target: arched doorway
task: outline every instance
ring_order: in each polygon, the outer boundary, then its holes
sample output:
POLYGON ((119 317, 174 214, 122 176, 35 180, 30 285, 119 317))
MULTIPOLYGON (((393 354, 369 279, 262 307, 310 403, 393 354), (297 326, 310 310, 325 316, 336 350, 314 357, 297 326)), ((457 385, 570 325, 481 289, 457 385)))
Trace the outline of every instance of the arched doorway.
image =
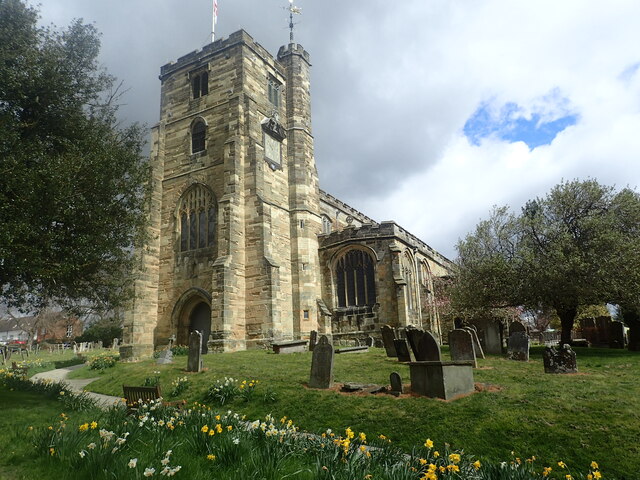
POLYGON ((208 353, 208 348, 207 344, 210 336, 211 328, 211 308, 206 302, 200 302, 194 307, 189 316, 189 333, 196 330, 202 334, 202 353, 204 354, 208 353))

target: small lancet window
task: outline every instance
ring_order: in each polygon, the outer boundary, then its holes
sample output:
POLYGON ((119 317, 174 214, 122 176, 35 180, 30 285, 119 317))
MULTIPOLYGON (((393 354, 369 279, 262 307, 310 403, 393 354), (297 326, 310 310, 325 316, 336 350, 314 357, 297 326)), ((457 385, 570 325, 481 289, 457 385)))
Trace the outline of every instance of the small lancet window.
POLYGON ((191 73, 192 98, 195 99, 208 94, 208 72, 204 71, 197 73, 191 73))
POLYGON ((272 77, 269 77, 268 82, 268 100, 274 107, 278 108, 280 105, 280 96, 281 84, 276 80, 272 77))
POLYGON ((193 154, 204 151, 206 147, 206 126, 204 121, 200 120, 193 125, 191 132, 191 150, 193 154))

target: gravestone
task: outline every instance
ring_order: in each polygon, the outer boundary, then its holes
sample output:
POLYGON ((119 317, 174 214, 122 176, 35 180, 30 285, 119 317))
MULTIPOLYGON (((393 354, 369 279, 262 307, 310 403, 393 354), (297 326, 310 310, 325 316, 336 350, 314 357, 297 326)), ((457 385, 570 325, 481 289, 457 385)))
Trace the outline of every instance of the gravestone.
POLYGON ((394 345, 395 334, 392 328, 386 324, 381 327, 381 332, 383 343, 386 353, 387 357, 397 357, 397 354, 394 345))
POLYGON ((466 327, 463 329, 470 333, 474 347, 476 358, 480 358, 484 359, 485 357, 484 352, 480 343, 477 332, 476 330, 470 327, 466 327))
POLYGON ((396 372, 392 372, 390 375, 390 379, 391 393, 396 396, 398 396, 403 393, 403 387, 402 380, 400 374, 396 372))
POLYGON ((418 348, 421 357, 419 360, 416 355, 416 362, 423 361, 432 361, 441 362, 441 356, 440 347, 431 332, 421 332, 421 337, 419 341, 418 348))
POLYGON ((609 345, 610 341, 609 342, 610 328, 610 324, 612 320, 610 316, 598 316, 595 320, 596 327, 598 335, 598 345, 609 345))
POLYGON ((410 352, 407 340, 403 339, 394 339, 394 345, 397 356, 399 362, 410 362, 412 361, 410 352))
POLYGON ((98 348, 101 349, 103 348, 103 341, 101 340, 100 339, 97 343, 98 348))
POLYGON ((309 346, 309 351, 313 351, 314 348, 317 343, 318 332, 316 330, 312 330, 310 333, 309 346))
POLYGON ((609 325, 609 344, 610 348, 614 348, 621 349, 625 347, 626 343, 625 333, 624 328, 624 324, 619 321, 611 321, 609 325))
POLYGON ((514 321, 510 323, 509 328, 509 335, 511 336, 513 333, 518 332, 525 332, 526 334, 526 328, 522 322, 516 321, 514 321))
POLYGON ((544 367, 545 373, 558 373, 562 374, 567 373, 577 373, 577 369, 576 354, 567 343, 558 349, 551 347, 546 347, 543 357, 544 367))
POLYGON ((172 351, 169 347, 168 349, 161 351, 159 356, 157 359, 156 363, 161 365, 168 364, 172 364, 173 362, 173 355, 172 351))
POLYGON ((189 338, 189 345, 187 367, 187 372, 201 372, 203 365, 203 361, 201 357, 202 353, 202 335, 199 331, 195 330, 190 333, 189 338))
POLYGON ((517 331, 510 335, 508 342, 508 358, 512 360, 523 361, 529 361, 529 355, 530 339, 526 332, 521 331, 517 331))
POLYGON ((425 332, 421 330, 414 327, 406 327, 406 334, 408 342, 414 354, 416 361, 422 361, 427 360, 424 355, 420 350, 419 346, 425 332))
POLYGON ((365 338, 364 344, 369 347, 373 347, 375 342, 374 338, 370 335, 365 338))
POLYGON ((119 346, 119 340, 118 338, 114 338, 112 342, 112 347, 113 349, 117 349, 119 346))
POLYGON ((469 361, 473 362, 473 367, 477 369, 477 364, 473 339, 471 333, 465 329, 455 329, 449 333, 449 343, 451 359, 454 361, 469 361))
POLYGON ((502 336, 502 332, 503 328, 501 322, 498 320, 494 320, 487 322, 487 323, 484 329, 484 349, 487 353, 492 354, 503 354, 502 347, 503 343, 502 336))
POLYGON ((333 347, 329 342, 326 336, 322 335, 320 338, 313 351, 310 377, 309 384, 309 388, 327 389, 332 387, 333 383, 333 361, 334 351, 333 347))

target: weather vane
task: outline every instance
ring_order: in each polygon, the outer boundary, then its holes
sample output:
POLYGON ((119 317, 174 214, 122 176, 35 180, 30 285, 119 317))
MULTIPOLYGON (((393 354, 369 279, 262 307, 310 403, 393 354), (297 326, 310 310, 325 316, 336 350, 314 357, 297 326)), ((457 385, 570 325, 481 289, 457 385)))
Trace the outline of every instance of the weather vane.
POLYGON ((289 0, 289 19, 290 39, 290 43, 294 43, 294 27, 293 16, 294 14, 298 15, 302 14, 302 9, 298 7, 294 6, 294 0, 289 0))

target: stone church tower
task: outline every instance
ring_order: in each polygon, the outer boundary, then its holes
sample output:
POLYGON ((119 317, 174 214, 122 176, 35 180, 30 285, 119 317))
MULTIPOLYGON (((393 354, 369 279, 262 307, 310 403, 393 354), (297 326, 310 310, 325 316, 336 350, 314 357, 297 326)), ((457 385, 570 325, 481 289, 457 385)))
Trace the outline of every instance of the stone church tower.
POLYGON ((154 345, 165 344, 173 336, 178 344, 186 344, 190 329, 202 330, 210 348, 220 351, 242 350, 279 339, 305 338, 317 326, 318 302, 321 292, 317 234, 321 233, 320 198, 311 131, 310 82, 310 55, 295 42, 279 50, 276 60, 246 32, 239 31, 224 39, 218 40, 161 68, 161 121, 152 129, 152 161, 151 240, 141 256, 141 272, 136 282, 137 299, 125 319, 123 357, 135 359, 152 354, 154 345))
POLYGON ((151 168, 150 241, 139 254, 140 266, 135 282, 136 298, 125 318, 122 359, 141 359, 172 338, 179 344, 186 344, 190 330, 200 330, 206 340, 203 350, 232 351, 261 346, 279 340, 307 338, 312 330, 331 336, 334 342, 348 346, 378 332, 381 325, 422 327, 442 337, 440 319, 433 292, 433 278, 450 275, 454 267, 449 260, 392 221, 378 223, 319 188, 311 133, 310 68, 309 54, 295 42, 281 48, 275 59, 243 30, 161 67, 161 120, 152 130, 151 168))

